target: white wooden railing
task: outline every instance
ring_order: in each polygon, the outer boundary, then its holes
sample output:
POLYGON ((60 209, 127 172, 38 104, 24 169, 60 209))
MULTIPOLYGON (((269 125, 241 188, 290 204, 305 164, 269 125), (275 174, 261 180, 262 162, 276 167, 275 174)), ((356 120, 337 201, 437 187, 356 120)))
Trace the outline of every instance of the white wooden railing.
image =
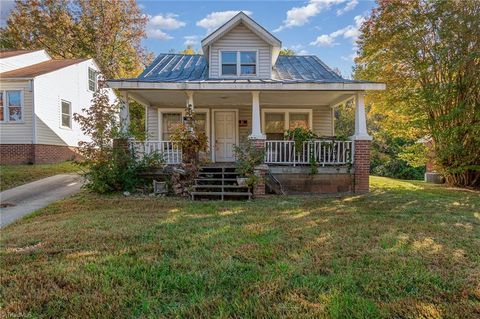
POLYGON ((181 150, 174 142, 170 141, 136 141, 132 140, 130 143, 130 147, 132 151, 135 155, 138 158, 144 155, 150 155, 154 153, 157 153, 161 155, 165 161, 166 164, 180 164, 182 161, 182 154, 181 150))
POLYGON ((266 152, 265 157, 265 163, 269 164, 298 165, 310 164, 312 160, 318 165, 343 165, 353 163, 353 141, 319 140, 303 142, 303 146, 301 150, 297 151, 294 141, 278 140, 269 140, 265 142, 265 148, 266 152))

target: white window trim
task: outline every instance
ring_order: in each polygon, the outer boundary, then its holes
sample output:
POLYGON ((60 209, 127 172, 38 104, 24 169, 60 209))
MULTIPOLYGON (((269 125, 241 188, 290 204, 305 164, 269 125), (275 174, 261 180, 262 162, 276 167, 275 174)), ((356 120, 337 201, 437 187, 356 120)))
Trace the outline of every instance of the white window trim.
POLYGON ((266 134, 265 129, 265 114, 268 113, 283 113, 284 115, 284 130, 288 130, 289 128, 290 113, 297 113, 308 114, 309 116, 309 129, 313 131, 313 109, 299 109, 291 108, 293 109, 275 108, 262 108, 261 110, 262 124, 261 131, 262 129, 262 134, 266 134))
POLYGON ((98 89, 98 71, 93 68, 89 66, 87 68, 87 90, 90 92, 95 92, 96 89, 98 89), (90 79, 89 74, 91 69, 95 74, 95 90, 90 90, 90 79))
POLYGON ((21 89, 14 89, 10 90, 2 90, 3 94, 3 103, 4 111, 3 109, 4 120, 0 122, 0 123, 17 124, 21 124, 25 123, 25 118, 24 120, 25 114, 24 95, 24 91, 21 89), (9 118, 9 112, 7 102, 7 92, 11 92, 14 91, 19 91, 20 93, 20 98, 21 116, 21 120, 19 121, 10 121, 9 118))
POLYGON ((73 128, 73 121, 72 106, 72 102, 65 100, 61 99, 60 102, 60 128, 68 130, 72 130, 73 128), (70 126, 64 126, 63 123, 62 118, 63 114, 62 105, 63 102, 65 102, 69 104, 69 106, 70 126))
MULTIPOLYGON (((181 113, 182 119, 182 123, 183 121, 183 116, 184 118, 186 114, 185 112, 185 108, 159 108, 158 111, 158 141, 162 141, 163 129, 163 113, 181 113)), ((210 146, 210 112, 208 108, 194 108, 194 112, 202 113, 206 113, 206 129, 207 139, 210 146)))
POLYGON ((219 49, 219 75, 223 77, 234 78, 239 78, 237 77, 246 78, 255 78, 259 77, 259 50, 254 48, 248 49, 250 48, 235 49, 221 48, 223 49, 219 49), (254 75, 242 75, 241 72, 241 63, 240 52, 256 52, 256 56, 255 73, 254 75), (222 72, 222 52, 236 52, 237 54, 236 67, 237 65, 237 74, 235 75, 229 75, 231 74, 224 75, 222 72))

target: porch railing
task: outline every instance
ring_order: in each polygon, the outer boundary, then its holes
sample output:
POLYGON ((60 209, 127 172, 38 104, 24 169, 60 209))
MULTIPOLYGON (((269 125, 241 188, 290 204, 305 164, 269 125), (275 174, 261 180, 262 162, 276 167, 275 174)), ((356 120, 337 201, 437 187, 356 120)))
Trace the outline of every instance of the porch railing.
POLYGON ((294 141, 278 140, 269 140, 265 142, 266 155, 265 153, 265 162, 268 164, 300 165, 309 164, 313 161, 318 165, 343 165, 353 163, 353 141, 319 140, 303 142, 302 149, 297 150, 294 141))
POLYGON ((141 157, 144 155, 150 155, 154 153, 157 153, 161 155, 167 164, 180 164, 182 161, 182 153, 180 148, 174 142, 170 141, 130 141, 130 148, 137 158, 141 157))

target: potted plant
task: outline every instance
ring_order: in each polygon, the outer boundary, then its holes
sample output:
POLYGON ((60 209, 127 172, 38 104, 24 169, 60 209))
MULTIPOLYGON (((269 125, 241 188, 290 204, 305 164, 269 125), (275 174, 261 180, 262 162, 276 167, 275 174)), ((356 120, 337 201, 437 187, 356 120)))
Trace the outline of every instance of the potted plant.
POLYGON ((265 152, 263 148, 260 148, 255 145, 252 140, 246 140, 239 146, 234 146, 234 151, 236 158, 236 162, 237 184, 240 186, 246 186, 251 187, 258 182, 258 178, 254 174, 254 168, 263 162, 265 152))

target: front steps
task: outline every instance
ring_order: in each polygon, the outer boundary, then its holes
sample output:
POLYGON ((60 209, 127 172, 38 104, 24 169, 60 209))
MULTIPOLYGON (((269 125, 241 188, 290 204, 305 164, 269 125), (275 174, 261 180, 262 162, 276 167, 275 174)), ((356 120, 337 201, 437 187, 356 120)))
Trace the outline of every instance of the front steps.
POLYGON ((235 167, 202 167, 199 172, 198 178, 195 180, 195 184, 191 193, 192 200, 201 199, 215 199, 219 200, 232 199, 251 199, 252 194, 249 188, 245 186, 238 186, 236 178, 238 174, 235 171, 235 167))

